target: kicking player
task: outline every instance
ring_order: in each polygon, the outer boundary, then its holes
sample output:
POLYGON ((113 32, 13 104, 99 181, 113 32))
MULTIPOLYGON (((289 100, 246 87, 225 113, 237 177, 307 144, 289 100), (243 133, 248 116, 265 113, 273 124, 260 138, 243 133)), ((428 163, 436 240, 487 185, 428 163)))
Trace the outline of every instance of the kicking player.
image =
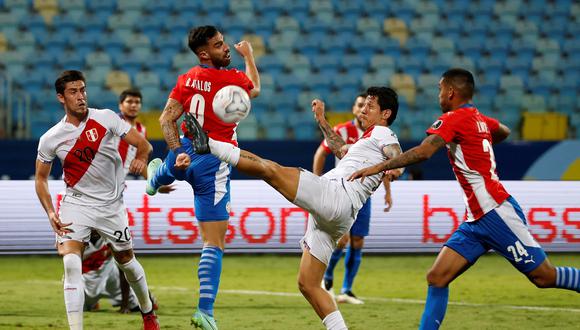
POLYGON ((524 214, 517 202, 505 189, 498 178, 492 145, 501 142, 510 134, 510 130, 495 119, 484 116, 471 102, 475 87, 473 75, 467 70, 456 68, 444 72, 439 84, 439 102, 443 113, 427 131, 428 137, 418 146, 411 149, 399 156, 357 171, 350 176, 349 181, 364 183, 368 177, 387 170, 406 166, 428 159, 439 149, 446 145, 451 165, 458 181, 464 192, 466 207, 466 221, 460 225, 445 244, 427 275, 428 291, 426 303, 419 329, 438 329, 442 322, 447 308, 449 290, 448 285, 477 261, 479 257, 492 248, 502 255, 539 288, 561 288, 580 292, 580 269, 569 267, 554 267, 548 260, 544 251, 531 234, 528 228, 524 214))
MULTIPOLYGON (((185 116, 194 137, 193 144, 197 154, 210 153, 246 174, 258 177, 266 182, 279 192, 289 201, 309 212, 308 225, 305 235, 301 241, 303 251, 298 278, 299 289, 312 306, 327 329, 346 329, 346 325, 333 299, 320 285, 329 260, 338 240, 349 230, 362 206, 379 185, 384 174, 377 174, 362 182, 350 182, 346 180, 351 171, 362 168, 367 164, 376 164, 400 154, 401 150, 396 135, 387 127, 394 122, 398 109, 397 95, 392 89, 384 87, 372 87, 367 90, 367 96, 361 117, 363 123, 367 129, 362 138, 355 143, 344 153, 345 141, 331 129, 324 116, 324 103, 319 100, 312 101, 312 110, 330 148, 342 160, 335 169, 320 177, 300 168, 282 166, 272 161, 264 159, 231 144, 217 140, 207 135, 193 116, 185 116)), ((190 163, 189 156, 182 154, 176 158, 176 168, 186 168, 190 163)))
POLYGON ((191 184, 194 194, 194 204, 203 242, 203 246, 198 271, 200 285, 198 306, 192 317, 192 324, 203 329, 217 329, 213 311, 221 274, 223 252, 225 245, 225 236, 228 226, 230 204, 230 178, 231 166, 212 155, 195 153, 190 139, 184 138, 180 141, 176 122, 184 112, 195 116, 212 138, 237 147, 236 132, 237 123, 224 123, 214 114, 212 106, 214 96, 223 86, 234 85, 242 87, 252 98, 258 96, 260 89, 260 81, 251 46, 247 41, 242 41, 234 46, 236 50, 245 60, 246 73, 233 69, 225 69, 231 62, 230 48, 219 31, 214 26, 201 26, 191 30, 188 37, 190 50, 196 54, 200 64, 192 68, 186 73, 179 76, 177 82, 170 95, 160 119, 163 134, 170 150, 164 162, 159 159, 152 160, 148 167, 148 175, 147 194, 154 195, 161 185, 168 185, 176 179, 185 180, 191 184), (191 166, 187 168, 174 168, 176 156, 186 157, 191 160, 191 166))
MULTIPOLYGON (((364 243, 364 237, 368 236, 370 223, 371 209, 371 199, 368 199, 359 212, 355 221, 349 232, 338 241, 336 249, 332 253, 329 263, 324 276, 323 287, 334 297, 333 284, 334 270, 343 253, 344 247, 350 242, 345 255, 345 273, 340 295, 335 298, 340 303, 361 304, 365 303, 353 293, 352 287, 362 261, 362 250, 364 243)), ((347 146, 352 144, 362 137, 365 130, 360 117, 365 101, 367 95, 363 93, 357 96, 352 107, 352 111, 354 119, 333 127, 334 132, 340 135, 345 142, 347 146)), ((333 152, 328 146, 326 140, 323 140, 315 153, 313 163, 313 173, 317 175, 322 175, 327 156, 333 152)), ((389 180, 383 180, 385 189, 385 211, 388 212, 392 205, 391 193, 389 180)), ((336 165, 341 160, 336 158, 336 165)))
POLYGON ((62 72, 55 82, 57 99, 64 107, 65 117, 40 138, 36 166, 35 187, 39 199, 48 216, 50 224, 57 235, 58 251, 63 256, 64 270, 64 296, 68 320, 70 329, 82 329, 84 296, 81 261, 83 246, 89 240, 91 230, 95 230, 109 242, 119 268, 123 270, 130 285, 138 299, 143 318, 144 329, 160 329, 153 309, 143 268, 134 256, 126 211, 122 197, 124 186, 124 174, 117 146, 114 142, 116 136, 120 136, 130 144, 137 147, 137 154, 130 167, 131 172, 136 173, 142 172, 152 148, 145 138, 112 111, 88 108, 85 79, 81 71, 70 70, 62 72), (48 186, 48 179, 52 162, 57 157, 61 160, 67 189, 58 214, 55 212, 48 186))

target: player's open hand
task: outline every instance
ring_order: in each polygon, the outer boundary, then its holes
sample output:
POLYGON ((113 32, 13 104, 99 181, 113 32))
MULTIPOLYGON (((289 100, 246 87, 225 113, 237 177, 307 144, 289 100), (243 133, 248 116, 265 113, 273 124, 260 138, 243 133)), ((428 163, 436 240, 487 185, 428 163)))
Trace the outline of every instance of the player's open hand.
POLYGON ((384 213, 385 212, 389 212, 393 204, 392 197, 390 192, 390 188, 389 191, 386 192, 384 197, 385 203, 384 213))
POLYGON ((325 120, 325 104, 322 100, 318 99, 314 99, 312 102, 312 111, 314 114, 315 120, 318 122, 322 122, 320 121, 325 120))
POLYGON ((171 192, 175 190, 176 189, 174 185, 163 185, 159 187, 158 192, 159 193, 161 193, 166 194, 171 192))
POLYGON ((129 172, 138 175, 144 172, 147 166, 147 162, 140 159, 136 158, 132 160, 132 161, 129 168, 129 172))
POLYGON ((190 166, 191 162, 191 160, 188 154, 186 153, 180 153, 176 158, 175 165, 175 169, 180 170, 185 170, 190 166))
POLYGON ((382 163, 379 163, 379 164, 365 168, 364 168, 353 173, 348 179, 348 181, 353 181, 359 178, 361 179, 361 183, 365 181, 363 180, 368 176, 370 176, 379 173, 383 171, 382 167, 382 163))
POLYGON ((251 56, 253 53, 253 49, 250 43, 251 42, 245 41, 247 40, 242 40, 234 45, 235 50, 243 57, 251 56))
POLYGON ((60 219, 56 213, 52 213, 50 214, 49 215, 49 221, 55 233, 60 236, 63 236, 64 234, 73 232, 71 228, 66 228, 72 224, 73 223, 62 223, 60 219))

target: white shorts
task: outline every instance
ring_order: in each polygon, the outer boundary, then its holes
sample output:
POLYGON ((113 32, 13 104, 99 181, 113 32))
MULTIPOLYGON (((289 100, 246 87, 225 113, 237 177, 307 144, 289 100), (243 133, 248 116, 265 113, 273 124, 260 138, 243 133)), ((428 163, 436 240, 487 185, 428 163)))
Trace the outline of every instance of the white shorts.
POLYGON ((306 232, 301 241, 303 248, 307 250, 316 258, 325 264, 328 264, 332 253, 336 246, 337 242, 350 228, 354 222, 358 210, 355 209, 344 187, 341 179, 331 179, 317 176, 310 172, 301 169, 298 188, 294 204, 306 210, 310 213, 306 232))
POLYGON ((60 207, 59 216, 62 223, 73 223, 68 228, 74 231, 61 236, 55 235, 59 244, 69 240, 73 240, 83 242, 88 242, 91 230, 96 230, 100 235, 111 246, 114 251, 124 251, 132 248, 132 240, 128 224, 128 218, 126 208, 122 200, 103 206, 90 206, 67 203, 65 198, 60 207))

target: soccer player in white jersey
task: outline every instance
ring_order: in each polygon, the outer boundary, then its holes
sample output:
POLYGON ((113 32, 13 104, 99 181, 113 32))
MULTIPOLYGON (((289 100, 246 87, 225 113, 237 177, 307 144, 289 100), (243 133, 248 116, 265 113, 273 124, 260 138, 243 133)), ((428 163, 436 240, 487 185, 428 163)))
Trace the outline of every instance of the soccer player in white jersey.
POLYGON ((445 71, 439 83, 439 102, 443 113, 427 131, 428 135, 419 146, 413 148, 398 156, 356 171, 349 178, 350 182, 364 183, 368 178, 388 170, 406 166, 428 159, 439 149, 446 145, 451 165, 458 181, 464 192, 464 200, 466 204, 466 219, 452 235, 445 244, 427 275, 428 291, 424 312, 420 324, 420 329, 439 329, 447 309, 449 290, 448 285, 477 261, 479 257, 491 249, 499 253, 539 288, 560 288, 580 292, 580 269, 571 267, 554 267, 549 261, 544 251, 529 231, 524 213, 518 203, 505 189, 498 178, 492 144, 501 142, 510 134, 510 130, 495 119, 482 115, 472 103, 472 99, 475 87, 473 75, 467 70, 456 68, 445 71))
MULTIPOLYGON (((342 159, 338 166, 321 177, 300 168, 282 166, 272 161, 264 159, 230 144, 209 138, 193 116, 186 116, 186 120, 190 123, 193 139, 192 143, 197 153, 211 153, 223 161, 234 166, 243 173, 261 178, 279 192, 289 201, 309 212, 307 231, 301 242, 303 251, 298 278, 299 289, 312 306, 327 329, 346 329, 346 325, 332 297, 320 285, 330 257, 338 241, 351 227, 360 208, 381 183, 384 173, 377 174, 362 182, 350 182, 346 180, 352 171, 363 168, 369 164, 376 164, 402 153, 396 136, 388 127, 395 120, 398 109, 397 95, 392 89, 384 87, 372 87, 367 90, 367 96, 361 117, 367 129, 361 138, 347 150, 343 148, 345 141, 333 131, 324 116, 324 103, 319 100, 312 101, 312 110, 329 146, 334 153, 342 159)), ((189 158, 177 156, 175 168, 188 168, 189 158)))
MULTIPOLYGON (((112 252, 106 243, 105 239, 96 232, 92 230, 91 238, 85 248, 83 254, 82 270, 85 287, 85 311, 93 311, 99 309, 98 301, 102 298, 108 298, 114 306, 119 306, 119 313, 128 313, 139 310, 137 299, 134 292, 130 287, 123 274, 114 262, 112 252)), ((137 88, 130 88, 121 92, 119 99, 119 117, 131 125, 135 130, 146 138, 146 127, 137 119, 142 107, 142 94, 137 88)), ((120 137, 116 137, 118 147, 126 177, 130 175, 130 166, 137 154, 137 148, 120 137)), ((160 186, 159 193, 167 193, 174 191, 173 186, 160 186)), ((155 297, 150 293, 155 311, 158 308, 155 297)), ((145 170, 139 175, 146 177, 147 171, 145 170)))
MULTIPOLYGON (((368 199, 359 212, 351 229, 338 241, 337 246, 333 252, 329 261, 328 266, 324 275, 324 280, 322 284, 329 293, 334 296, 333 286, 334 274, 334 269, 342 257, 344 248, 349 244, 346 250, 344 261, 345 271, 343 283, 340 293, 335 299, 340 303, 361 304, 365 303, 353 293, 352 287, 362 261, 362 249, 364 245, 364 239, 369 233, 371 213, 371 199, 368 199)), ((366 100, 366 92, 357 96, 352 106, 353 119, 337 125, 332 128, 346 143, 346 147, 352 144, 362 137, 366 129, 361 120, 361 112, 366 100)), ((315 153, 313 161, 313 173, 317 175, 322 175, 327 156, 333 152, 324 139, 315 153)), ((385 212, 389 211, 392 205, 392 200, 390 186, 390 182, 385 175, 385 180, 383 180, 385 191, 385 212)), ((341 161, 337 157, 335 164, 341 161)))
POLYGON ((143 318, 143 326, 145 330, 160 328, 150 299, 144 270, 134 256, 126 211, 122 197, 124 186, 124 173, 114 136, 120 136, 130 144, 137 147, 137 154, 130 167, 132 173, 142 173, 152 148, 144 137, 112 111, 88 108, 85 79, 81 71, 72 70, 62 72, 55 82, 56 95, 59 102, 64 106, 65 117, 40 138, 36 163, 35 187, 39 199, 48 216, 51 225, 56 234, 59 254, 63 255, 64 271, 64 296, 68 321, 70 329, 83 329, 83 306, 84 294, 82 276, 81 258, 84 244, 89 239, 91 230, 95 230, 108 241, 113 251, 116 262, 123 271, 138 299, 143 318), (58 157, 62 164, 66 191, 58 215, 55 211, 48 187, 48 178, 53 160, 58 157))

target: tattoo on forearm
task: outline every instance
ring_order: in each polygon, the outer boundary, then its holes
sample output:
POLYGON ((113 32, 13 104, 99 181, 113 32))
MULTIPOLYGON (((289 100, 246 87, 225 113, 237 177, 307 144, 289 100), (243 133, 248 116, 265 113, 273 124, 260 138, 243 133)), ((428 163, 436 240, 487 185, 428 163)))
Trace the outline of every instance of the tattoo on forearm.
POLYGON ((330 148, 334 155, 340 159, 342 155, 340 151, 342 146, 346 144, 344 140, 335 132, 332 129, 329 124, 325 121, 320 121, 318 124, 325 138, 329 148, 330 148))
POLYGON ((240 155, 241 158, 243 158, 256 162, 260 161, 259 160, 256 156, 250 153, 242 152, 240 155))
POLYGON ((163 112, 161 119, 161 127, 164 138, 169 148, 173 150, 179 147, 180 145, 178 129, 176 124, 177 120, 183 113, 183 108, 180 103, 173 99, 169 99, 163 112))
POLYGON ((413 148, 393 159, 387 161, 385 165, 385 170, 400 168, 405 167, 409 165, 414 164, 423 160, 422 158, 413 148))

